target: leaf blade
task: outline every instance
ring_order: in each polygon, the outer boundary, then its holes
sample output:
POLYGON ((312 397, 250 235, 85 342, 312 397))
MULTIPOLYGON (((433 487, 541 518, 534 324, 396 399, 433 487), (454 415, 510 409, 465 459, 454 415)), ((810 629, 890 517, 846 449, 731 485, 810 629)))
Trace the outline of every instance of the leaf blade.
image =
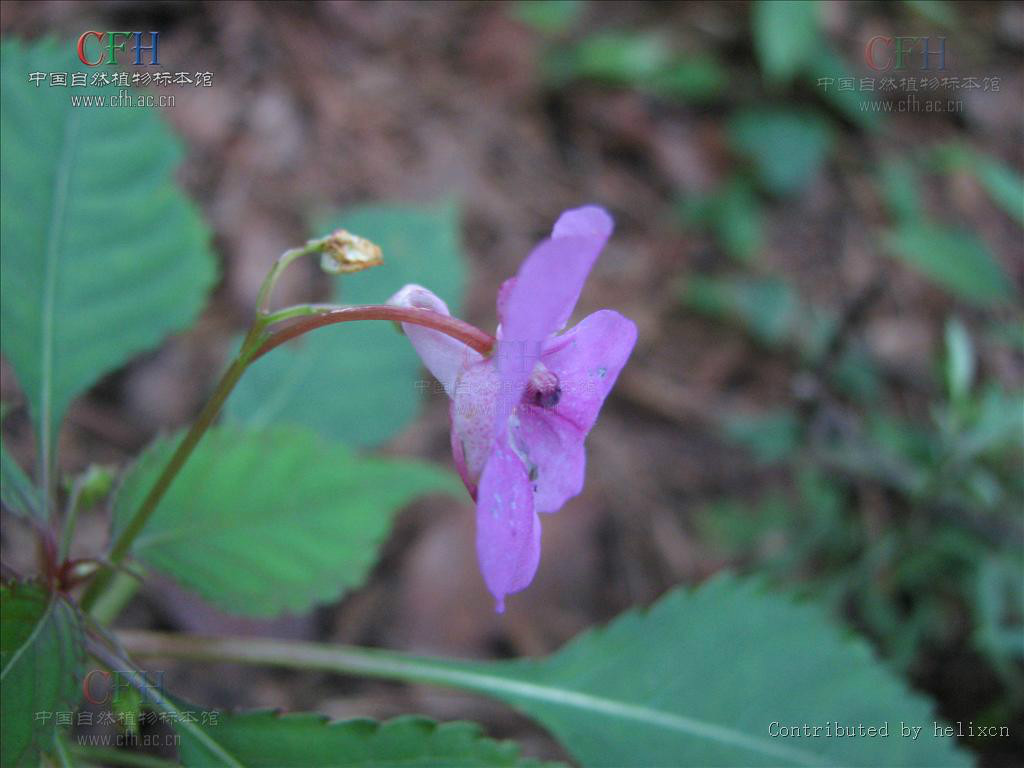
POLYGON ((186 328, 200 311, 217 271, 207 244, 208 236, 195 208, 176 187, 171 174, 182 156, 181 146, 154 109, 75 109, 64 90, 33 88, 26 78, 29 72, 57 68, 72 72, 79 68, 67 48, 49 42, 27 45, 7 40, 2 44, 3 147, 0 151, 3 273, 0 282, 3 326, 0 342, 25 392, 37 431, 44 476, 48 474, 56 434, 70 401, 107 372, 160 342, 167 334, 186 328))
MULTIPOLYGON (((220 716, 213 730, 221 746, 245 765, 254 768, 430 768, 445 766, 452 768, 542 768, 542 763, 520 757, 518 747, 512 742, 498 742, 484 737, 478 725, 466 722, 438 723, 418 716, 406 716, 383 722, 364 720, 330 722, 324 717, 307 713, 279 714, 268 710, 220 716)), ((211 756, 183 732, 181 759, 185 766, 209 766, 211 756)))
MULTIPOLYGON (((306 429, 284 427, 258 432, 223 426, 208 432, 132 546, 133 555, 229 612, 257 616, 274 616, 286 610, 296 612, 330 600, 359 585, 369 570, 398 510, 418 495, 438 491, 460 492, 455 477, 427 464, 355 457, 346 447, 326 443, 306 429)), ((114 535, 127 523, 175 448, 176 439, 158 441, 145 452, 118 492, 114 507, 114 535)))
POLYGON ((34 582, 13 582, 0 585, 0 683, 0 719, 3 723, 4 738, 0 742, 0 764, 7 766, 30 765, 37 761, 41 745, 50 745, 54 726, 53 717, 37 721, 35 713, 72 709, 78 701, 78 676, 85 656, 81 629, 74 608, 59 595, 34 582))
POLYGON ((1005 272, 982 241, 971 233, 955 231, 925 223, 912 223, 895 227, 883 236, 883 243, 890 254, 932 281, 963 300, 983 308, 998 306, 1008 300, 1012 293, 1011 283, 1005 272))
POLYGON ((606 627, 582 633, 556 653, 542 659, 489 662, 446 660, 357 647, 242 638, 189 638, 133 632, 119 635, 124 645, 137 654, 315 669, 450 687, 501 700, 548 728, 579 763, 589 766, 711 766, 801 764, 820 765, 906 765, 964 766, 969 763, 948 738, 930 738, 931 708, 874 659, 867 647, 843 637, 815 607, 763 592, 758 584, 721 576, 695 590, 673 589, 646 611, 628 611, 606 627), (894 726, 902 720, 925 727, 922 739, 823 736, 798 743, 773 741, 768 731, 772 723, 824 725, 824 721, 894 726))

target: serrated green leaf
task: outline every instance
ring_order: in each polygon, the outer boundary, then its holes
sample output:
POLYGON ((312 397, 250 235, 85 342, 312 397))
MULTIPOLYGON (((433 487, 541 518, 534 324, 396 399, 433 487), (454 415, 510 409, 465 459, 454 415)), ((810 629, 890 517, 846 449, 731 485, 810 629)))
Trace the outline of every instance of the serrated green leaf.
POLYGON ((28 519, 33 518, 42 521, 46 521, 46 509, 41 500, 37 489, 32 483, 22 469, 0 441, 0 498, 5 509, 20 517, 28 519))
POLYGON ((754 108, 741 111, 729 121, 728 131, 731 145, 738 154, 751 160, 758 179, 767 191, 782 195, 793 193, 813 178, 824 162, 833 142, 832 130, 828 122, 815 112, 804 110, 768 108, 754 108))
MULTIPOLYGON (((54 438, 70 401, 107 372, 160 342, 168 334, 188 327, 199 312, 217 273, 198 212, 177 187, 172 175, 182 156, 181 146, 155 109, 71 107, 68 89, 33 85, 28 81, 29 72, 83 71, 70 43, 60 47, 49 41, 29 46, 9 40, 2 45, 2 127, 4 139, 0 153, 2 240, 2 347, 26 395, 39 435, 40 454, 51 463, 54 438)), ((112 88, 83 91, 111 95, 112 88)))
POLYGON ((984 308, 996 306, 1008 300, 1011 294, 1010 282, 1002 268, 982 241, 970 233, 949 230, 928 224, 910 223, 896 228, 884 236, 884 243, 888 252, 962 299, 984 308))
POLYGON ((820 47, 820 37, 818 28, 819 6, 815 0, 760 0, 752 5, 752 23, 755 48, 766 78, 773 82, 789 82, 817 52, 820 47))
MULTIPOLYGON (((133 555, 229 612, 255 616, 273 616, 285 611, 298 612, 334 599, 363 581, 400 508, 421 494, 445 491, 460 495, 461 484, 450 474, 424 463, 400 460, 359 458, 343 446, 324 441, 307 429, 280 427, 259 432, 221 426, 205 436, 132 546, 133 555)), ((177 445, 177 439, 166 439, 148 447, 124 481, 114 504, 114 535, 126 525, 177 445)))
POLYGON ((873 658, 866 645, 846 641, 816 608, 762 593, 758 587, 721 577, 694 592, 674 590, 645 612, 629 612, 604 629, 584 633, 554 655, 542 660, 455 665, 463 675, 455 685, 499 698, 536 719, 548 728, 580 763, 588 766, 883 765, 961 766, 969 763, 947 740, 929 735, 935 718, 928 703, 912 693, 873 658), (926 726, 919 740, 822 737, 802 740, 769 736, 770 724, 822 724, 829 721, 897 726, 900 720, 926 726))
MULTIPOLYGON (((226 639, 214 644, 164 638, 148 647, 153 656, 170 646, 206 659, 231 660, 236 650, 248 660, 459 688, 501 700, 544 725, 583 766, 662 766, 711 768, 715 766, 968 766, 954 739, 933 737, 934 710, 873 657, 868 647, 834 628, 819 608, 764 592, 760 586, 721 576, 694 591, 675 589, 646 611, 629 611, 604 628, 583 633, 553 655, 539 660, 476 662, 433 659, 380 650, 246 638, 226 639), (772 737, 772 724, 822 726, 836 722, 846 725, 889 726, 889 737, 852 738, 821 733, 815 738, 772 737), (923 727, 917 740, 899 737, 900 722, 923 727)), ((128 650, 147 649, 145 633, 121 633, 128 650)))
POLYGON ((38 764, 39 750, 51 744, 57 712, 74 711, 80 696, 79 678, 84 656, 82 633, 75 610, 64 598, 35 582, 13 582, 0 585, 0 705, 0 720, 3 726, 3 738, 0 744, 0 764, 8 768, 38 764))
MULTIPOLYGON (((542 763, 522 758, 518 746, 510 741, 499 742, 484 737, 478 725, 466 722, 438 723, 418 716, 407 716, 380 723, 369 720, 331 722, 316 714, 277 714, 269 710, 220 716, 216 725, 206 729, 222 748, 248 768, 500 768, 542 768, 542 763)), ((213 766, 221 764, 186 733, 182 733, 180 759, 185 766, 213 766)))
MULTIPOLYGON (((225 406, 226 419, 257 427, 275 423, 290 423, 310 427, 323 436, 354 445, 376 445, 394 436, 417 416, 421 391, 432 379, 421 371, 421 365, 410 343, 388 322, 360 322, 321 328, 261 359, 248 370, 225 406)), ((459 312, 465 279, 465 267, 461 253, 457 206, 448 203, 432 208, 370 206, 354 209, 338 216, 324 216, 316 222, 317 232, 342 227, 382 246, 384 265, 338 279, 334 300, 349 304, 383 303, 406 283, 421 283, 445 300, 454 316, 459 312)))

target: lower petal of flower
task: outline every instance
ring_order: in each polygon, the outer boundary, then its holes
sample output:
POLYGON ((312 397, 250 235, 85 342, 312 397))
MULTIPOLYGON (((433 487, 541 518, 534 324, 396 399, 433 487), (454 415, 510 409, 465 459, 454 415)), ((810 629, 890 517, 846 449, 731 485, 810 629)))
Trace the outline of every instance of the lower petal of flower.
POLYGON ((536 510, 540 513, 555 513, 567 500, 581 493, 584 484, 585 468, 584 432, 572 422, 560 416, 556 410, 524 404, 510 422, 510 433, 516 451, 525 464, 533 492, 536 510))
POLYGON ((508 444, 507 434, 496 441, 481 476, 477 501, 477 531, 476 540, 479 563, 486 585, 495 598, 497 612, 503 612, 507 595, 524 589, 532 580, 539 564, 541 528, 533 503, 533 492, 525 466, 508 444))

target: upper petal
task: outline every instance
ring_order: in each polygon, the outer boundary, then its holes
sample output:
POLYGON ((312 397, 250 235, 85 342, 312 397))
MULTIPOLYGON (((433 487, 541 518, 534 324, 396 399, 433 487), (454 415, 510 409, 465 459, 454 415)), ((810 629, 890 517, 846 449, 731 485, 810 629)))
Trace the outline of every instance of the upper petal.
MULTIPOLYGON (((479 353, 463 343, 441 332, 410 323, 402 323, 402 328, 426 367, 444 387, 445 391, 452 397, 459 372, 467 366, 482 359, 479 353)), ((430 310, 447 316, 451 315, 444 301, 427 289, 418 285, 410 284, 405 286, 388 300, 388 304, 430 310)))
POLYGON ((531 582, 539 564, 541 527, 533 503, 533 495, 525 466, 508 444, 507 435, 503 434, 495 442, 480 479, 479 493, 477 501, 477 550, 480 568, 488 588, 495 597, 497 612, 503 612, 506 595, 522 590, 531 582))
POLYGON ((519 400, 541 351, 541 345, 552 334, 565 325, 575 306, 587 276, 613 229, 611 217, 600 207, 586 206, 564 212, 556 223, 551 237, 539 244, 521 266, 514 280, 503 285, 499 297, 501 336, 496 348, 505 412, 519 400))
POLYGON ((601 310, 588 316, 565 333, 547 340, 541 359, 545 366, 558 376, 561 395, 555 411, 559 416, 572 422, 586 435, 595 422, 598 412, 625 364, 636 342, 637 328, 631 320, 612 310, 601 310))

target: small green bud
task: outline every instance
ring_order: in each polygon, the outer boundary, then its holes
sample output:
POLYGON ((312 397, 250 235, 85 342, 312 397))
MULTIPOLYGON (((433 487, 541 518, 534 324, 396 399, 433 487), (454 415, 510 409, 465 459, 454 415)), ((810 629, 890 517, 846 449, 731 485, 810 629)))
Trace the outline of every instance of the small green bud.
POLYGON ((78 505, 80 509, 89 509, 109 495, 112 489, 115 478, 114 468, 100 465, 90 465, 87 469, 78 479, 80 487, 78 505))

